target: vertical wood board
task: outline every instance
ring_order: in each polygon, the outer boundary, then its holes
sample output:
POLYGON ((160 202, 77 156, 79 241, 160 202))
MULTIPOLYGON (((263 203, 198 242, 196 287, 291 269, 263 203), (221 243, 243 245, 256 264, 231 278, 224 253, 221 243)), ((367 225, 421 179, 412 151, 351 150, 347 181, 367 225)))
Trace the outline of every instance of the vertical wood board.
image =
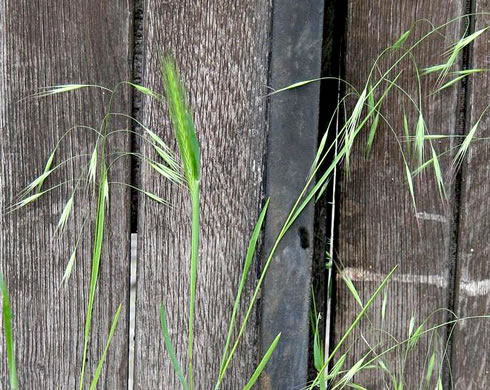
MULTIPOLYGON (((490 164, 488 159, 490 155, 490 148, 487 140, 474 140, 462 165, 461 208, 459 227, 455 300, 455 312, 459 317, 490 314, 490 245, 488 241, 490 210, 490 164)), ((468 320, 460 323, 455 327, 452 357, 452 366, 455 389, 470 390, 488 388, 490 384, 490 319, 468 320)), ((470 78, 468 92, 467 121, 466 126, 467 132, 476 123, 488 104, 490 80, 487 72, 470 78)), ((473 68, 487 68, 489 61, 489 35, 487 31, 473 45, 473 60, 469 65, 473 68)), ((489 137, 490 119, 487 113, 482 118, 475 137, 489 137)), ((475 31, 489 25, 490 19, 488 15, 476 15, 475 31)), ((476 12, 484 12, 490 9, 489 1, 476 1, 476 12)))
MULTIPOLYGON (((306 384, 307 377, 310 319, 311 272, 314 234, 314 206, 312 201, 304 210, 281 241, 271 262, 264 282, 261 301, 261 354, 265 353, 280 332, 281 338, 261 378, 261 388, 265 390, 299 388, 306 384)), ((267 155, 266 191, 271 200, 266 222, 264 245, 263 266, 289 214, 308 178, 317 147, 320 82, 283 92, 271 97, 269 108, 269 131, 267 155)), ((271 38, 270 87, 277 89, 301 81, 320 77, 323 27, 323 1, 315 0, 301 1, 292 0, 275 3, 274 7, 271 38)))
MULTIPOLYGON (((266 136, 264 96, 267 92, 268 36, 271 4, 267 0, 234 2, 215 0, 198 2, 173 0, 168 2, 148 1, 145 8, 145 43, 143 84, 162 92, 158 58, 160 52, 173 52, 183 76, 194 115, 201 152, 202 177, 201 182, 201 242, 199 256, 195 325, 194 360, 196 388, 211 388, 216 380, 232 307, 249 239, 260 209, 262 197, 263 158, 266 136)), ((143 164, 141 170, 141 187, 154 191, 170 201, 172 208, 163 208, 144 198, 140 198, 138 222, 139 235, 138 246, 139 254, 136 311, 135 389, 175 388, 180 387, 163 344, 159 322, 159 307, 162 302, 167 308, 170 334, 182 366, 187 371, 187 335, 190 241, 189 197, 186 192, 160 180, 143 164)), ((257 360, 257 332, 254 313, 223 385, 223 389, 238 389, 244 385, 255 368, 257 360)), ((142 121, 175 147, 167 114, 161 105, 145 100, 142 109, 142 121)), ((249 300, 257 276, 252 272, 244 293, 245 301, 249 300)))
MULTIPOLYGON (((393 133, 400 137, 403 152, 409 155, 407 140, 403 138, 403 112, 407 114, 410 133, 414 134, 418 116, 408 100, 395 88, 383 103, 381 111, 392 129, 381 119, 371 154, 364 159, 369 123, 354 146, 351 157, 349 172, 343 171, 340 184, 337 252, 334 259, 342 270, 337 275, 336 287, 335 342, 339 340, 361 309, 342 280, 343 273, 351 278, 365 303, 387 273, 397 264, 398 270, 386 289, 387 295, 386 317, 382 318, 382 295, 370 310, 369 319, 362 322, 355 336, 348 340, 343 350, 349 352, 346 364, 349 368, 369 351, 370 347, 360 336, 364 337, 372 346, 382 342, 377 351, 381 351, 394 342, 381 331, 388 332, 399 340, 407 337, 412 315, 415 320, 415 328, 434 311, 448 306, 451 283, 452 257, 451 252, 453 196, 451 184, 446 187, 450 200, 445 204, 440 199, 432 167, 414 179, 417 208, 413 206, 399 145, 393 133)), ((348 7, 345 56, 345 78, 361 91, 364 87, 370 69, 379 53, 393 43, 418 20, 425 18, 437 26, 463 13, 462 1, 449 1, 442 8, 438 2, 389 1, 351 1, 348 7)), ((421 86, 424 118, 428 134, 456 134, 458 122, 458 88, 450 88, 437 95, 428 96, 433 90, 436 78, 423 77, 421 86)), ((428 351, 436 350, 441 358, 445 334, 444 329, 431 339, 423 337, 405 361, 403 348, 387 356, 384 362, 393 373, 403 373, 404 388, 417 388, 424 377, 428 351)), ((445 36, 433 36, 413 52, 420 68, 443 62, 442 52, 461 36, 461 22, 441 31, 445 36)), ((391 377, 380 374, 380 370, 368 370, 354 378, 356 382, 368 388, 383 388, 391 385, 391 377)), ((403 61, 404 71, 397 83, 418 99, 416 77, 411 61, 403 61)), ((419 22, 404 45, 405 49, 431 27, 427 22, 419 22)), ((379 71, 384 71, 401 55, 401 51, 391 51, 379 64, 379 71)), ((435 150, 438 154, 452 146, 451 141, 433 142, 435 150)), ((428 324, 439 323, 447 318, 441 311, 432 317, 428 324)), ((440 159, 441 168, 447 173, 451 161, 447 157, 440 159)), ((425 141, 425 160, 430 159, 430 144, 425 141)), ((450 175, 446 174, 445 179, 448 184, 450 175)), ((411 163, 411 170, 419 164, 411 163)), ((393 81, 396 71, 389 76, 393 81)), ((376 98, 380 97, 381 91, 376 93, 376 98)))
MULTIPOLYGON (((97 83, 111 88, 118 82, 130 78, 129 48, 131 27, 130 2, 124 1, 111 2, 17 1, 5 0, 0 5, 0 127, 2 134, 0 141, 0 183, 2 216, 0 242, 0 268, 8 284, 10 293, 20 389, 72 389, 78 387, 83 349, 84 315, 87 305, 91 264, 93 228, 88 224, 79 246, 73 273, 66 289, 59 289, 65 268, 86 215, 96 210, 81 193, 75 197, 73 213, 65 233, 61 239, 54 238, 54 230, 70 193, 72 183, 54 190, 29 207, 9 214, 2 212, 15 201, 16 195, 31 181, 42 173, 47 159, 62 134, 75 124, 99 127, 107 97, 99 91, 83 91, 42 99, 19 100, 35 92, 37 88, 69 83, 97 83)), ((87 383, 91 379, 103 350, 114 315, 119 304, 125 306, 128 296, 129 235, 128 192, 123 186, 111 191, 111 207, 107 217, 106 240, 103 250, 96 301, 93 313, 92 339, 88 357, 87 383)), ((99 382, 100 388, 125 389, 127 384, 127 355, 128 345, 127 312, 124 308, 99 382)), ((59 164, 73 155, 91 153, 90 146, 96 140, 91 130, 81 129, 72 132, 60 145, 53 164, 59 164)), ((64 165, 45 182, 45 189, 79 175, 88 162, 89 156, 85 155, 73 159, 64 165)), ((115 181, 128 181, 128 165, 122 161, 115 165, 110 177, 115 181)), ((3 388, 8 382, 3 335, 0 347, 0 382, 3 388)), ((126 90, 118 95, 116 109, 126 113, 129 108, 129 97, 126 90)), ((128 145, 128 137, 123 134, 112 140, 112 149, 124 150, 128 145)))

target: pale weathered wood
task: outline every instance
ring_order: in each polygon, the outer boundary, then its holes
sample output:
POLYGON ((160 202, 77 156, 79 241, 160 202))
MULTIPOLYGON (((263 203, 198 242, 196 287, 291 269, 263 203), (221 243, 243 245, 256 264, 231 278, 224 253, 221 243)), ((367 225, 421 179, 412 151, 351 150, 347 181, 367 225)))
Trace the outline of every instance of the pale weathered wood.
MULTIPOLYGON (((202 238, 200 254, 195 337, 195 389, 210 389, 217 378, 221 354, 248 241, 258 214, 262 195, 263 155, 265 143, 265 86, 267 82, 268 36, 270 13, 270 1, 189 1, 146 1, 144 38, 145 44, 143 83, 161 92, 158 58, 160 52, 173 51, 180 67, 195 115, 196 127, 201 147, 202 177, 202 238)), ((164 302, 168 310, 170 333, 183 367, 187 366, 188 277, 190 248, 189 201, 186 192, 163 182, 143 164, 141 186, 161 194, 171 202, 173 209, 159 206, 147 199, 141 198, 139 206, 138 270, 136 320, 135 389, 175 389, 180 387, 164 348, 159 323, 159 305, 164 302)), ((257 333, 255 313, 226 378, 223 389, 237 389, 244 385, 256 365, 257 354, 256 341, 257 333)), ((166 114, 160 105, 144 100, 142 120, 167 140, 174 138, 166 114)), ((250 297, 255 278, 253 271, 243 296, 250 297)))
MULTIPOLYGON (((461 192, 461 211, 460 215, 455 298, 455 312, 460 317, 486 314, 490 314, 490 245, 488 241, 490 212, 490 164, 488 159, 490 155, 490 146, 487 140, 473 142, 468 151, 467 159, 463 162, 461 192)), ((452 357, 452 367, 455 389, 464 390, 484 389, 490 387, 490 319, 468 320, 457 325, 455 329, 452 357)), ((488 104, 490 82, 489 75, 485 73, 471 78, 469 85, 466 128, 468 132, 478 119, 488 104)), ((484 68, 488 67, 488 56, 490 45, 488 32, 475 42, 470 67, 475 68, 479 67, 484 68)), ((488 137, 490 133, 490 120, 488 114, 482 118, 476 137, 488 137)), ((490 19, 488 15, 477 15, 475 26, 476 31, 489 25, 490 19)), ((489 1, 476 1, 476 12, 489 11, 490 5, 489 1)))
MULTIPOLYGON (((361 333, 374 347, 379 341, 392 341, 376 328, 388 332, 399 340, 407 337, 411 316, 415 317, 415 327, 435 310, 449 306, 449 291, 451 287, 451 250, 453 197, 450 184, 447 189, 450 197, 446 207, 440 199, 431 169, 414 180, 418 214, 413 208, 399 147, 390 128, 381 122, 370 158, 364 159, 367 131, 358 141, 352 153, 350 174, 343 173, 340 182, 338 241, 337 252, 334 259, 352 279, 364 301, 372 294, 383 278, 396 264, 400 267, 388 287, 386 318, 381 320, 381 296, 370 312, 369 321, 365 320, 358 329, 357 338, 349 338, 345 349, 351 346, 346 367, 350 367, 369 351, 369 346, 359 337, 361 333)), ((350 1, 348 8, 345 55, 345 78, 357 88, 362 89, 374 60, 381 51, 396 41, 416 21, 426 17, 436 26, 462 14, 462 1, 445 2, 443 8, 439 2, 389 1, 360 1, 350 1)), ((425 77, 422 82, 424 115, 428 131, 432 134, 455 134, 458 123, 458 88, 448 89, 439 95, 427 98, 434 85, 435 79, 425 77)), ((446 37, 434 36, 414 52, 419 67, 438 64, 443 61, 442 51, 461 35, 461 22, 441 31, 446 37)), ((361 309, 345 286, 338 274, 336 291, 335 338, 336 343, 361 309)), ((413 135, 417 118, 407 99, 394 90, 383 105, 382 111, 398 136, 402 136, 402 117, 405 109, 408 116, 408 122, 413 135)), ((417 349, 411 352, 404 368, 404 388, 417 388, 424 379, 424 368, 427 364, 428 338, 422 338, 417 349)), ((365 374, 356 377, 357 382, 370 389, 391 388, 391 379, 379 370, 368 370, 365 374)), ((398 83, 418 99, 416 77, 409 60, 402 63, 405 70, 398 83)), ((403 348, 396 353, 386 356, 384 362, 395 373, 401 374, 404 358, 403 348)), ((431 27, 427 22, 420 22, 408 41, 412 43, 431 27)), ((440 344, 445 341, 445 329, 432 339, 437 353, 441 352, 440 344)), ((380 63, 381 70, 385 70, 401 52, 396 52, 380 63)), ((448 317, 441 311, 428 322, 433 324, 448 317)), ((439 153, 450 147, 449 142, 434 143, 439 153)), ((441 159, 442 168, 447 169, 450 159, 441 159)), ((377 348, 378 352, 389 346, 389 342, 377 348)), ((426 157, 430 148, 426 143, 426 157)), ((402 146, 407 153, 405 140, 402 146)))
MULTIPOLYGON (((13 202, 17 193, 29 182, 42 172, 47 158, 60 136, 72 125, 99 126, 107 99, 100 91, 75 93, 60 97, 17 102, 40 87, 66 83, 92 82, 112 87, 119 81, 130 78, 129 46, 131 29, 130 2, 70 1, 5 1, 0 2, 0 158, 2 162, 0 178, 1 197, 0 204, 2 211, 13 202)), ((93 229, 88 229, 80 245, 73 274, 66 289, 59 289, 65 267, 86 213, 96 210, 81 195, 75 198, 75 209, 66 233, 61 240, 53 239, 54 230, 69 193, 70 186, 52 192, 30 207, 11 214, 2 214, 0 245, 0 267, 8 284, 14 316, 14 330, 20 385, 21 389, 75 389, 78 385, 83 346, 84 318, 87 303, 91 263, 93 229)), ((129 235, 128 190, 120 186, 111 192, 111 203, 94 313, 93 336, 89 354, 87 382, 92 376, 103 349, 113 317, 119 304, 126 304, 128 296, 129 235)), ((128 310, 124 309, 110 348, 99 385, 105 389, 125 389, 127 384, 127 353, 128 349, 127 320, 128 310)), ((74 132, 61 146, 54 162, 59 163, 73 154, 88 153, 95 136, 89 130, 74 132)), ((47 188, 80 173, 89 158, 79 157, 46 182, 47 188)), ((0 387, 8 388, 7 369, 2 327, 2 341, 0 345, 0 387)), ((128 180, 128 166, 122 159, 112 172, 110 180, 128 180)), ((117 110, 127 111, 130 100, 127 91, 118 95, 117 110)), ((114 138, 113 149, 127 148, 127 135, 114 138)))

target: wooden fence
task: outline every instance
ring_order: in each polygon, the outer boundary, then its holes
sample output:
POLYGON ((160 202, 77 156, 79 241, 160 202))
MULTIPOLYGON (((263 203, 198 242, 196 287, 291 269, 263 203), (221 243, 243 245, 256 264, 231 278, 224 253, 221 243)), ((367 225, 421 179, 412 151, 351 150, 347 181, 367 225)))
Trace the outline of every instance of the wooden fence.
MULTIPOLYGON (((0 189, 0 209, 5 210, 23 187, 39 174, 59 137, 74 124, 97 125, 102 119, 107 96, 93 89, 39 100, 20 100, 40 87, 69 83, 97 83, 111 88, 122 80, 135 80, 155 90, 161 90, 158 61, 160 52, 174 52, 189 92, 202 152, 202 225, 195 348, 197 367, 195 381, 200 389, 210 388, 216 379, 229 318, 249 238, 266 195, 272 198, 264 233, 261 258, 267 252, 307 176, 328 111, 337 100, 338 83, 316 83, 267 98, 268 86, 277 88, 322 75, 340 75, 361 88, 377 54, 392 43, 417 20, 427 19, 436 26, 468 12, 488 12, 487 0, 412 1, 360 0, 275 0, 61 1, 1 0, 0 5, 0 189)), ((357 338, 350 343, 348 362, 353 364, 369 351, 365 341, 378 342, 369 330, 381 328, 399 338, 406 336, 412 316, 417 324, 438 308, 448 308, 463 316, 490 313, 490 248, 487 231, 490 218, 488 142, 472 144, 460 172, 449 181, 447 205, 440 202, 432 175, 419 175, 415 181, 417 212, 413 208, 398 147, 388 128, 379 131, 368 159, 359 145, 354 148, 349 176, 342 170, 316 208, 312 203, 285 238, 266 279, 259 306, 251 321, 222 388, 234 390, 244 385, 255 368, 261 353, 279 331, 283 338, 261 379, 261 389, 298 389, 311 378, 308 372, 309 314, 311 269, 320 308, 327 320, 327 340, 334 346, 359 312, 359 306, 340 278, 349 275, 364 301, 394 265, 400 267, 387 289, 386 306, 378 299, 357 338), (342 267, 334 283, 333 300, 328 299, 324 254, 333 240, 333 260, 342 267)), ((102 352, 118 304, 125 304, 99 383, 100 389, 127 389, 129 368, 130 234, 138 234, 133 389, 175 389, 180 386, 164 349, 159 322, 159 304, 165 302, 169 315, 170 334, 182 362, 186 359, 189 239, 187 198, 183 191, 156 179, 147 166, 125 159, 113 171, 111 181, 132 183, 161 194, 176 206, 166 209, 122 186, 113 186, 95 306, 93 333, 88 356, 89 379, 102 352)), ((0 266, 10 292, 19 376, 22 389, 72 389, 78 387, 91 262, 90 228, 80 241, 75 268, 67 289, 58 286, 87 214, 95 205, 81 199, 62 240, 51 239, 68 195, 61 186, 28 208, 2 215, 0 266)), ((444 370, 444 383, 448 387, 452 376, 457 389, 484 389, 490 386, 490 321, 475 320, 456 327, 446 350, 453 371, 444 370)), ((483 73, 441 94, 424 98, 426 125, 446 134, 464 135, 488 104, 488 74, 483 73)), ((114 111, 132 114, 167 140, 172 139, 167 117, 159 105, 122 87, 114 111)), ((422 64, 438 64, 442 50, 468 30, 470 34, 488 24, 490 18, 481 15, 461 20, 415 53, 422 64)), ((406 388, 416 388, 424 375, 430 341, 425 338, 421 348, 410 354, 405 366, 406 388)), ((60 161, 88 151, 93 138, 89 131, 77 131, 64 141, 57 157, 60 161)), ((488 68, 488 37, 465 49, 458 66, 488 68)), ((122 133, 112 145, 115 150, 145 151, 145 146, 129 133, 122 133)), ((388 120, 395 122, 402 110, 401 98, 394 93, 382 104, 388 120)), ((375 370, 359 377, 358 382, 369 389, 391 388, 375 370)), ((51 184, 82 170, 86 161, 73 158, 51 184)), ((0 388, 8 388, 8 375, 4 342, 0 344, 0 388)), ((411 94, 418 89, 409 77, 401 76, 401 83, 411 94)), ((443 326, 438 333, 443 350, 451 328, 443 326)), ((244 295, 249 301, 258 275, 247 283, 244 295)), ((447 311, 435 313, 433 323, 452 319, 447 311)), ((480 137, 488 134, 489 117, 482 117, 480 137)), ((454 144, 444 141, 436 145, 438 152, 454 144)), ((407 111, 408 123, 416 123, 416 113, 407 111)), ((132 126, 125 120, 116 120, 114 126, 132 126)), ((385 364, 396 364, 396 357, 388 356, 385 364)))

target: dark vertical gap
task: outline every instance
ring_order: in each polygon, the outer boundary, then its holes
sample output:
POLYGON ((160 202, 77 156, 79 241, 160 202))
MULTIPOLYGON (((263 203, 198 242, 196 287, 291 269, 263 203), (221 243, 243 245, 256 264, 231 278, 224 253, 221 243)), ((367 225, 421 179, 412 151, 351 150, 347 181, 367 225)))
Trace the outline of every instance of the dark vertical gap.
MULTIPOLYGON (((133 0, 133 57, 132 82, 138 84, 142 84, 143 56, 143 4, 144 0, 133 0)), ((137 213, 138 205, 138 191, 131 189, 131 233, 137 233, 138 227, 138 217, 137 213)), ((139 174, 139 160, 135 157, 131 157, 131 169, 130 184, 133 186, 138 186, 139 182, 138 178, 139 174)), ((133 93, 132 98, 132 117, 139 120, 140 118, 140 112, 142 105, 142 99, 141 94, 133 93)), ((133 132, 131 134, 131 152, 138 152, 140 148, 138 138, 135 133, 140 130, 137 125, 136 122, 132 121, 131 128, 133 132)))
MULTIPOLYGON (((134 360, 135 319, 136 285, 137 232, 138 228, 138 191, 133 189, 139 185, 139 176, 140 168, 138 159, 132 155, 130 162, 130 183, 131 187, 130 196, 130 275, 129 311, 128 354, 128 390, 133 390, 134 386, 134 360)), ((143 22, 144 0, 133 0, 132 41, 132 82, 138 84, 142 84, 143 60, 143 22)), ((132 93, 131 116, 137 120, 141 120, 142 94, 132 93)), ((135 134, 141 130, 135 121, 131 121, 130 146, 130 151, 133 153, 140 151, 139 137, 135 134)))
MULTIPOLYGON (((448 309, 453 313, 455 309, 458 296, 457 290, 458 282, 458 258, 459 236, 462 195, 462 180, 464 173, 463 166, 456 174, 453 189, 453 198, 451 235, 450 254, 450 268, 449 272, 450 282, 448 296, 448 309)), ((457 129, 457 135, 467 135, 470 115, 470 104, 469 100, 471 95, 470 85, 467 77, 462 80, 458 104, 459 114, 457 129)), ((444 367, 443 377, 444 383, 444 388, 452 388, 450 369, 454 361, 453 343, 451 337, 454 329, 454 325, 449 325, 447 331, 448 355, 449 367, 444 367)), ((475 0, 465 0, 465 12, 469 16, 461 22, 465 23, 464 28, 466 35, 472 34, 475 30, 475 0)), ((473 56, 472 44, 463 49, 462 58, 462 70, 468 69, 472 66, 473 56)))
MULTIPOLYGON (((319 326, 320 339, 325 343, 330 339, 330 327, 334 306, 332 300, 333 283, 334 279, 327 269, 327 264, 333 255, 335 229, 336 197, 336 180, 331 180, 322 196, 315 205, 314 248, 312 271, 312 290, 315 298, 317 310, 321 315, 319 326)), ((342 58, 347 10, 347 3, 342 0, 325 1, 322 59, 322 77, 342 77, 343 62, 342 58)), ((327 147, 335 142, 337 122, 331 119, 338 104, 340 83, 336 80, 323 80, 320 89, 320 110, 318 138, 318 144, 325 135, 330 122, 330 126, 327 136, 327 147)), ((316 376, 316 372, 313 360, 313 348, 310 347, 309 372, 311 381, 316 376)), ((319 171, 318 178, 322 175, 327 167, 334 161, 335 154, 331 153, 323 163, 324 169, 319 171)), ((310 333, 310 346, 313 345, 313 335, 310 333)))
MULTIPOLYGON (((268 191, 267 184, 268 180, 267 170, 268 160, 269 128, 270 97, 267 97, 266 100, 264 114, 264 118, 266 138, 263 151, 263 165, 262 170, 263 174, 262 179, 262 192, 263 200, 261 206, 261 211, 265 204, 268 191)), ((265 245, 265 234, 267 223, 267 218, 265 218, 262 225, 262 235, 257 252, 256 259, 256 277, 259 281, 262 271, 262 261, 267 255, 265 245)), ((267 85, 270 86, 271 81, 272 43, 273 22, 274 8, 276 0, 271 0, 269 28, 268 35, 269 37, 267 59, 267 85)), ((259 293, 255 306, 255 316, 256 324, 261 324, 262 302, 261 297, 259 293)), ((260 361, 263 351, 261 350, 260 335, 260 330, 257 334, 257 361, 260 361)))

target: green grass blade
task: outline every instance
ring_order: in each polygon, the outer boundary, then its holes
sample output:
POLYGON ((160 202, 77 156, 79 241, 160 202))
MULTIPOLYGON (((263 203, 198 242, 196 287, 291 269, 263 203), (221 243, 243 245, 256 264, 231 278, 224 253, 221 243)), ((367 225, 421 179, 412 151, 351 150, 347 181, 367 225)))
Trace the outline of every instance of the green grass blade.
POLYGON ((248 382, 243 388, 243 390, 250 390, 254 385, 260 375, 265 367, 277 345, 280 339, 281 335, 280 333, 279 333, 269 347, 252 376, 248 382))
POLYGON ((90 386, 90 390, 95 390, 98 382, 107 353, 112 339, 115 331, 122 307, 122 304, 120 304, 117 310, 113 321, 111 327, 106 344, 104 348, 103 353, 100 359, 98 364, 92 381, 90 386))
POLYGON ((143 86, 142 85, 130 82, 126 82, 126 83, 134 88, 139 92, 145 95, 149 96, 158 100, 161 100, 162 98, 163 97, 159 94, 153 91, 147 87, 143 86))
POLYGON ((42 186, 47 176, 49 175, 48 172, 51 172, 51 168, 53 163, 57 148, 55 148, 49 156, 44 168, 43 175, 47 175, 38 183, 36 190, 36 192, 40 192, 42 190, 42 186))
POLYGON ((351 279, 348 275, 344 273, 342 277, 350 293, 359 305, 362 309, 363 308, 363 304, 359 294, 353 283, 351 279))
POLYGON ((193 390, 193 329, 195 306, 195 300, 197 281, 197 268, 200 230, 200 192, 199 188, 200 174, 200 150, 190 110, 187 104, 185 90, 173 59, 169 56, 161 58, 160 62, 163 84, 165 92, 167 106, 179 148, 182 163, 187 181, 191 199, 192 209, 191 232, 191 270, 189 310, 188 357, 189 361, 188 364, 189 390, 193 390))
POLYGON ((433 375, 434 368, 436 356, 435 352, 434 352, 431 357, 429 361, 427 370, 426 377, 425 379, 427 388, 429 388, 430 383, 432 379, 433 375))
POLYGON ((104 235, 105 213, 105 202, 107 198, 108 187, 107 174, 105 167, 105 163, 102 166, 102 173, 99 184, 99 188, 97 204, 97 212, 95 229, 94 244, 92 258, 92 266, 89 291, 89 298, 87 308, 85 321, 84 340, 81 375, 80 376, 80 390, 84 390, 83 389, 89 341, 90 339, 90 334, 93 308, 98 277, 101 257, 102 245, 104 235))
POLYGON ((84 88, 98 88, 112 93, 113 92, 109 89, 99 85, 83 84, 65 84, 63 85, 59 85, 48 87, 43 88, 32 96, 33 97, 39 98, 58 94, 63 93, 75 91, 84 88))
POLYGON ((227 358, 233 332, 235 326, 235 322, 238 311, 242 293, 246 283, 248 276, 255 254, 256 246, 269 205, 269 199, 267 199, 263 208, 259 216, 251 236, 246 255, 241 278, 232 311, 232 314, 229 323, 228 331, 225 344, 222 355, 220 369, 218 382, 216 386, 219 387, 223 378, 225 363, 227 358))
POLYGON ((410 170, 410 169, 406 163, 405 164, 405 170, 407 181, 409 187, 409 191, 411 196, 413 207, 414 205, 414 209, 416 209, 416 202, 414 189, 412 176, 410 170))
POLYGON ((7 361, 10 385, 10 390, 18 390, 18 383, 16 367, 14 347, 13 333, 12 328, 12 314, 9 299, 7 287, 5 283, 2 275, 0 273, 0 289, 2 296, 3 313, 4 331, 7 354, 7 361))
POLYGON ((393 49, 399 49, 408 38, 410 36, 411 32, 411 30, 408 30, 404 32, 400 37, 392 46, 393 49))
POLYGON ((176 374, 184 389, 188 390, 188 386, 183 374, 182 370, 176 356, 175 350, 168 331, 168 326, 167 321, 166 310, 163 303, 160 308, 160 320, 162 332, 164 343, 166 350, 169 355, 173 368, 176 374))
POLYGON ((425 132, 425 122, 422 113, 420 112, 416 126, 415 141, 415 149, 417 153, 419 165, 423 163, 424 150, 425 132))
POLYGON ((364 306, 350 326, 343 335, 330 354, 327 359, 321 371, 320 371, 315 379, 307 389, 312 390, 318 383, 328 365, 331 360, 340 349, 345 342, 349 336, 354 330, 358 324, 360 320, 364 317, 370 307, 392 277, 393 273, 397 270, 398 266, 395 266, 388 274, 383 280, 364 306))

